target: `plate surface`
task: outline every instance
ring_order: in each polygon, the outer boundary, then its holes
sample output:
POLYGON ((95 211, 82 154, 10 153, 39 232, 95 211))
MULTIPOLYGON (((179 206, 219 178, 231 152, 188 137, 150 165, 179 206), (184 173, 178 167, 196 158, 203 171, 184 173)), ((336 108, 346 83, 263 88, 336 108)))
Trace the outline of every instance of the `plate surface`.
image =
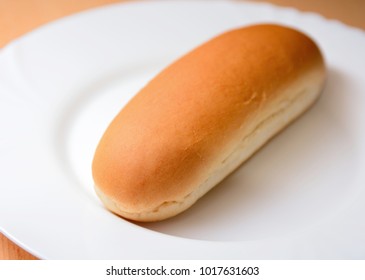
POLYGON ((365 75, 363 63, 365 59, 365 36, 363 32, 317 16, 264 4, 218 1, 162 1, 113 5, 81 13, 49 24, 23 37, 0 51, 0 168, 1 172, 0 199, 0 228, 3 233, 30 252, 43 259, 363 259, 365 255, 365 99, 365 75), (189 210, 173 219, 157 223, 141 224, 130 223, 108 212, 94 194, 90 168, 93 152, 100 137, 112 118, 144 84, 164 67, 189 50, 210 38, 228 29, 260 22, 275 22, 294 27, 310 35, 321 47, 328 65, 328 82, 322 96, 312 109, 278 136, 189 210))

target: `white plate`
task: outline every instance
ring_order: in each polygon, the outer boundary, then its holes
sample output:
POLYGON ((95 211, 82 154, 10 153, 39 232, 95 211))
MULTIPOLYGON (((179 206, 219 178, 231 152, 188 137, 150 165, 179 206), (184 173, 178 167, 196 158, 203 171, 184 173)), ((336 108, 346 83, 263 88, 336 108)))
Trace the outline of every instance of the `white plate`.
POLYGON ((268 5, 237 2, 205 1, 163 1, 114 5, 81 13, 49 24, 25 36, 0 51, 0 168, 1 172, 0 199, 0 229, 10 238, 37 256, 46 259, 289 259, 365 259, 365 109, 365 77, 364 73, 365 51, 365 37, 363 32, 312 14, 303 14, 291 9, 283 9, 268 5), (167 221, 142 225, 130 223, 106 211, 93 192, 90 165, 95 147, 108 122, 145 82, 170 62, 203 41, 227 29, 258 22, 275 22, 290 25, 307 33, 316 40, 324 52, 328 65, 328 84, 319 102, 308 113, 273 140, 249 161, 185 213, 167 221))

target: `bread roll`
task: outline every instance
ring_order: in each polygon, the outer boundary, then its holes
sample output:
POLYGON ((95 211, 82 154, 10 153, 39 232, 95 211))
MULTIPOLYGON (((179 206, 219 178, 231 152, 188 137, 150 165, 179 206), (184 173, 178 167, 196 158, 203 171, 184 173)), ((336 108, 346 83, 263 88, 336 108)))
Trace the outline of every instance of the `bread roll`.
POLYGON ((212 39, 182 57, 161 72, 144 87, 117 115, 104 133, 96 150, 92 166, 93 177, 97 194, 109 210, 125 218, 138 221, 157 221, 171 217, 187 209, 247 159, 277 133, 306 110, 318 97, 324 84, 325 72, 324 62, 320 51, 314 42, 304 34, 286 27, 275 25, 255 25, 230 31, 212 39))

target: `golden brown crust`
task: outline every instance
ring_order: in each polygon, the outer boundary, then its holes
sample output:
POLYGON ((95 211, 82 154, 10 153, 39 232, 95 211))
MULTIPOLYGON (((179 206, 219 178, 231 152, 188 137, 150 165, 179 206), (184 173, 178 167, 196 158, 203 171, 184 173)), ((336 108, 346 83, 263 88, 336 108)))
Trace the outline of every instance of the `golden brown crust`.
MULTIPOLYGON (((267 107, 275 103, 286 88, 305 74, 315 69, 323 76, 324 71, 323 60, 318 48, 308 37, 294 30, 275 25, 256 25, 227 32, 213 39, 192 51, 168 67, 147 84, 118 114, 107 129, 96 150, 92 168, 94 180, 99 193, 114 203, 118 209, 111 210, 129 218, 125 213, 132 213, 132 218, 139 220, 138 215, 155 211, 167 203, 176 201, 180 203, 200 185, 214 169, 220 159, 231 153, 232 148, 242 135, 253 129, 257 120, 267 107)), ((324 78, 320 78, 316 83, 322 83, 324 78)))

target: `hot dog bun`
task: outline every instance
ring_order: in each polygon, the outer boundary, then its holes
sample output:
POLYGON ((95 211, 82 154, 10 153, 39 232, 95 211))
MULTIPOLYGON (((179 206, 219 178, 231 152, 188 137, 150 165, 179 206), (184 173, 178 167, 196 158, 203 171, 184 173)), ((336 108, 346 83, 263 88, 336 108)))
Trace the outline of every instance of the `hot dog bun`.
POLYGON ((324 84, 325 72, 324 62, 320 51, 314 42, 304 34, 286 27, 266 24, 246 27, 227 32, 198 47, 169 66, 148 83, 118 114, 111 123, 102 137, 95 153, 92 169, 96 192, 108 209, 117 214, 126 218, 138 221, 156 221, 171 217, 185 210, 234 170, 271 138, 306 110, 318 97, 324 84))

